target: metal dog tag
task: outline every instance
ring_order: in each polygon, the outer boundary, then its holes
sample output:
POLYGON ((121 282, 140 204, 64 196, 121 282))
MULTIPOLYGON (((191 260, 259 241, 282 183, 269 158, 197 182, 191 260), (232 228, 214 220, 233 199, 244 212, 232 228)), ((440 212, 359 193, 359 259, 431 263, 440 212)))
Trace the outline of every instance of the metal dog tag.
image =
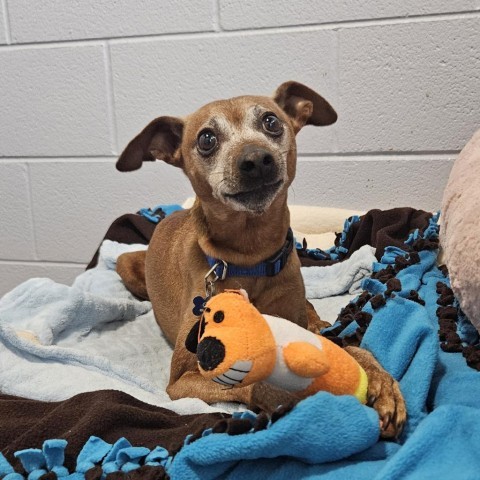
POLYGON ((227 262, 220 260, 215 263, 212 267, 206 274, 204 278, 205 286, 205 290, 206 294, 205 297, 199 296, 194 297, 193 301, 194 305, 192 311, 195 316, 201 316, 209 299, 214 296, 216 292, 215 283, 219 280, 223 281, 226 278, 228 266, 227 262), (220 274, 218 271, 219 267, 221 270, 220 274))

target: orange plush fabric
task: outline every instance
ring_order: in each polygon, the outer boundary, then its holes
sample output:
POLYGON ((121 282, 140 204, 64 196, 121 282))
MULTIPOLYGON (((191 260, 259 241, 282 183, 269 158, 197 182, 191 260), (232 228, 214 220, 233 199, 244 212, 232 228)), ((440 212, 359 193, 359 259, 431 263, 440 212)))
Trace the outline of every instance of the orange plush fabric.
POLYGON ((306 330, 284 319, 262 314, 251 304, 244 290, 225 292, 215 296, 207 302, 199 330, 197 355, 199 360, 199 368, 202 375, 226 387, 240 387, 260 381, 266 381, 293 392, 302 398, 322 390, 339 395, 347 394, 356 396, 362 403, 366 403, 366 396, 368 381, 366 374, 357 362, 345 351, 329 340, 306 330))

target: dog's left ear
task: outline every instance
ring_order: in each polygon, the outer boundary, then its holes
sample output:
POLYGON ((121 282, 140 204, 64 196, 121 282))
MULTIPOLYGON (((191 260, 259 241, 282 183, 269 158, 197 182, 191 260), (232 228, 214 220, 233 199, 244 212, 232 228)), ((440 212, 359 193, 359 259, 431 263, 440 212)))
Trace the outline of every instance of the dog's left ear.
POLYGON ((324 98, 308 87, 298 82, 290 81, 282 84, 278 87, 273 97, 275 102, 288 114, 292 121, 294 127, 295 133, 298 133, 303 126, 308 125, 323 126, 330 125, 336 122, 337 118, 337 114, 333 108, 324 98))

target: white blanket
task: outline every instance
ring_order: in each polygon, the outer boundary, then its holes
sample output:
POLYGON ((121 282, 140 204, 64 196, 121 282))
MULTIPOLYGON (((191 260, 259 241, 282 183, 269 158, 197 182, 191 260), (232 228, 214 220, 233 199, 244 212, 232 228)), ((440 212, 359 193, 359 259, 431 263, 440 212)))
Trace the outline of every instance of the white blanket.
POLYGON ((352 294, 357 293, 360 289, 360 284, 363 278, 370 275, 372 271, 372 264, 377 260, 374 254, 375 249, 369 245, 365 245, 358 250, 354 252, 348 260, 326 267, 302 267, 301 270, 305 285, 307 298, 312 299, 319 299, 342 294, 347 292, 352 294))
MULTIPOLYGON (((104 389, 121 390, 147 403, 168 408, 178 413, 199 413, 215 411, 232 411, 240 407, 229 404, 208 405, 199 399, 186 399, 171 401, 165 391, 168 380, 172 350, 156 324, 150 302, 137 301, 125 288, 114 270, 119 253, 146 248, 141 245, 123 245, 106 240, 102 245, 98 267, 80 274, 71 287, 40 278, 32 279, 17 287, 0 300, 0 392, 39 400, 60 401, 82 392, 104 389)), ((371 265, 374 259, 371 247, 359 249, 351 259, 331 267, 310 267, 302 270, 309 295, 324 320, 333 321, 340 308, 354 296, 360 280, 371 272, 371 265)))

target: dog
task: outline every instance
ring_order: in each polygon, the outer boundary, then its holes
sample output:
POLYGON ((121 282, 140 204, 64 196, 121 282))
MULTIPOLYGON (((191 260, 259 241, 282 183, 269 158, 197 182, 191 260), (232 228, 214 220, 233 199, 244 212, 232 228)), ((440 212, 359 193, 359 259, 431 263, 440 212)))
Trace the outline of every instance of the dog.
MULTIPOLYGON (((144 161, 162 160, 183 170, 197 195, 193 208, 171 214, 161 221, 155 230, 147 251, 123 254, 118 259, 117 270, 128 289, 137 296, 151 301, 157 322, 174 349, 167 392, 171 398, 197 397, 209 403, 224 401, 242 402, 250 407, 272 412, 278 405, 292 402, 292 393, 261 383, 236 389, 226 389, 203 378, 199 373, 196 355, 186 349, 185 340, 198 318, 192 311, 194 297, 201 303, 204 297, 229 289, 245 289, 254 305, 264 314, 282 317, 315 332, 323 324, 306 300, 299 259, 293 246, 287 198, 287 193, 296 173, 296 135, 305 125, 328 126, 337 120, 337 113, 324 98, 303 84, 291 80, 279 86, 273 96, 242 96, 210 103, 183 119, 164 116, 155 119, 127 145, 116 164, 118 171, 138 170, 144 161)), ((368 351, 348 346, 348 351, 366 371, 369 379, 368 404, 378 411, 383 437, 394 437, 400 433, 406 418, 405 404, 398 385, 368 351)))

